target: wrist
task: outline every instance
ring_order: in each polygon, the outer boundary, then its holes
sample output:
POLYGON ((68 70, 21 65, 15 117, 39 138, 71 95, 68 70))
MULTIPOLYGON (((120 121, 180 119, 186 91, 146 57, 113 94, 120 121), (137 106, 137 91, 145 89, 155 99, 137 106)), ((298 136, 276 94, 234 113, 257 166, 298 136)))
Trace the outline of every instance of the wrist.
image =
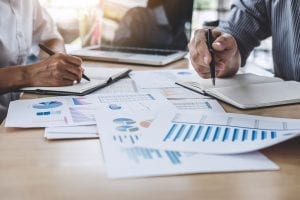
POLYGON ((21 75, 23 79, 23 87, 32 86, 34 85, 33 74, 33 65, 27 65, 29 66, 21 67, 21 75))

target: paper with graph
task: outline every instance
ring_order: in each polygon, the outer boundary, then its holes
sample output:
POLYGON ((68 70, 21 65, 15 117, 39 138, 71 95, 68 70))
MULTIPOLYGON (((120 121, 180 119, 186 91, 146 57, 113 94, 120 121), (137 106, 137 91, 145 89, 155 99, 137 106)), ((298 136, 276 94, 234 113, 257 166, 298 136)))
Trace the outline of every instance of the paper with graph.
POLYGON ((277 118, 254 116, 238 114, 215 114, 207 112, 207 113, 196 114, 186 113, 161 113, 153 122, 151 126, 139 141, 138 145, 145 146, 153 148, 157 148, 190 152, 195 152, 215 154, 232 154, 249 152, 254 151, 271 146, 298 136, 300 135, 300 120, 292 119, 277 118))
POLYGON ((111 112, 114 112, 120 110, 125 111, 129 113, 133 113, 141 111, 155 112, 159 111, 161 107, 167 108, 170 110, 177 109, 164 97, 158 93, 122 93, 118 94, 100 94, 85 96, 74 96, 54 97, 26 100, 19 100, 11 102, 9 108, 7 118, 5 124, 6 127, 46 127, 69 126, 89 125, 96 124, 94 116, 97 107, 103 107, 111 112), (18 111, 22 110, 22 112, 18 111))
POLYGON ((107 112, 104 110, 99 110, 96 115, 97 124, 101 145, 103 152, 106 167, 109 178, 121 178, 136 177, 159 176, 200 173, 217 172, 247 171, 270 170, 277 170, 279 167, 259 152, 254 152, 241 155, 212 155, 189 152, 185 152, 169 150, 165 150, 157 148, 137 147, 135 146, 148 130, 151 130, 151 124, 158 115, 151 115, 147 112, 130 113, 119 111, 113 112, 107 112))

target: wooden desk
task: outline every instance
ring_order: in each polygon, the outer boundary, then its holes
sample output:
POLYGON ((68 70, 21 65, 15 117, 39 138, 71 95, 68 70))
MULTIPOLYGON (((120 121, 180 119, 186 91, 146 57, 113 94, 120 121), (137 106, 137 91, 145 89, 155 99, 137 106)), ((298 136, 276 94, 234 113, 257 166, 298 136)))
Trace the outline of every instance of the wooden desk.
MULTIPOLYGON (((0 130, 0 199, 37 199, 41 200, 66 199, 96 199, 101 200, 120 199, 125 200, 168 199, 172 200, 213 199, 239 199, 248 200, 261 199, 265 200, 290 199, 299 199, 300 195, 300 138, 263 150, 263 153, 282 167, 280 171, 207 174, 202 174, 162 177, 116 180, 107 179, 105 168, 99 142, 99 140, 46 141, 43 137, 43 129, 7 129, 2 126, 0 130)), ((295 105, 261 109, 243 112, 223 103, 224 108, 229 112, 247 113, 268 116, 300 118, 300 105, 295 105)), ((100 63, 105 67, 108 63, 100 63)), ((173 66, 178 67, 179 62, 173 66)))

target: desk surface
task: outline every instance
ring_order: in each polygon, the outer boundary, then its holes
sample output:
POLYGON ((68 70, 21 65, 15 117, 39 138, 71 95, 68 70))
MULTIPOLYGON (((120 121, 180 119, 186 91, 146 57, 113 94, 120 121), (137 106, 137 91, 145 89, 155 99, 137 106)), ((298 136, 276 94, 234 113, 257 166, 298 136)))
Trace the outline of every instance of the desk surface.
MULTIPOLYGON (((173 199, 247 199, 251 200, 256 199, 299 199, 300 193, 300 138, 289 141, 261 151, 281 167, 280 171, 254 172, 188 175, 176 176, 147 178, 116 180, 111 180, 107 178, 99 141, 93 140, 49 141, 43 139, 43 129, 21 129, 5 128, 1 125, 0 130, 0 199, 102 199, 106 200, 111 199, 173 199)), ((238 110, 226 104, 222 104, 226 111, 231 112, 253 114, 268 116, 300 118, 300 105, 293 105, 244 111, 238 110)), ((186 66, 185 60, 162 69, 186 66)), ((88 62, 88 66, 100 65, 105 66, 112 65, 105 63, 98 64, 88 62)))

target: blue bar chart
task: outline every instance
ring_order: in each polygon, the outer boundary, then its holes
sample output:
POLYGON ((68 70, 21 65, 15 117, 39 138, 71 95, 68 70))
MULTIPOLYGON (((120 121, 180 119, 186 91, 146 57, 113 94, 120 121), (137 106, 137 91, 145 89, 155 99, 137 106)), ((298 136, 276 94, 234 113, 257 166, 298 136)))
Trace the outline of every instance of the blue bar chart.
POLYGON ((163 140, 163 141, 168 142, 172 141, 175 142, 179 141, 184 142, 218 142, 235 142, 239 141, 242 142, 251 141, 266 140, 270 140, 277 139, 277 132, 274 130, 265 130, 251 129, 243 127, 235 127, 221 126, 201 124, 174 123, 173 122, 163 140))
POLYGON ((135 145, 138 141, 140 138, 140 136, 136 134, 120 134, 118 135, 114 135, 112 136, 114 141, 121 144, 130 144, 135 145))
POLYGON ((166 159, 168 159, 171 165, 180 165, 182 162, 180 158, 182 155, 180 152, 176 151, 165 151, 156 149, 146 148, 127 148, 129 149, 124 149, 123 153, 124 152, 127 154, 128 158, 136 163, 143 163, 144 160, 166 159))

